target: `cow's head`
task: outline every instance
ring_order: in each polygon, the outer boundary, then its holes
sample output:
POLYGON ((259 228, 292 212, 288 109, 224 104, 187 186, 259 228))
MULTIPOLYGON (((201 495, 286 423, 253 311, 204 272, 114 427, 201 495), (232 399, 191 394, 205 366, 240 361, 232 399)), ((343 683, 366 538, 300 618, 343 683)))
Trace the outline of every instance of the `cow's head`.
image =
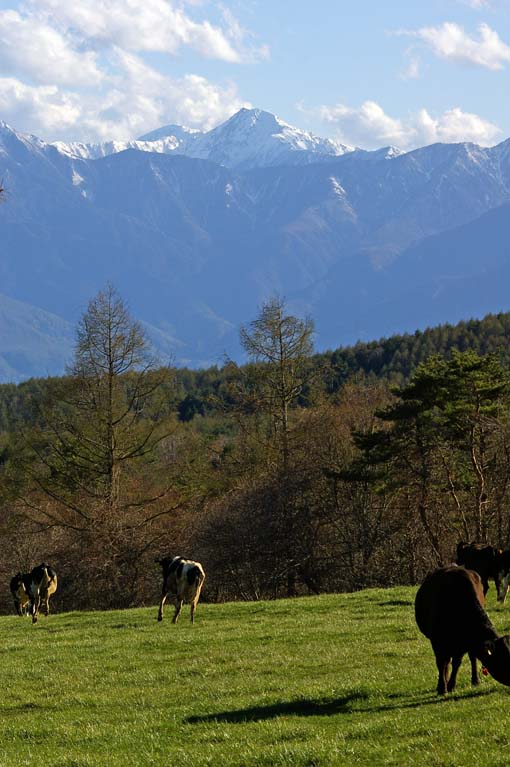
POLYGON ((167 574, 169 566, 171 561, 171 557, 166 557, 162 558, 159 558, 155 559, 155 563, 156 563, 161 566, 163 578, 166 579, 167 574))
POLYGON ((505 635, 495 640, 491 640, 484 643, 482 651, 479 656, 480 659, 491 675, 499 682, 510 687, 510 635, 505 635))

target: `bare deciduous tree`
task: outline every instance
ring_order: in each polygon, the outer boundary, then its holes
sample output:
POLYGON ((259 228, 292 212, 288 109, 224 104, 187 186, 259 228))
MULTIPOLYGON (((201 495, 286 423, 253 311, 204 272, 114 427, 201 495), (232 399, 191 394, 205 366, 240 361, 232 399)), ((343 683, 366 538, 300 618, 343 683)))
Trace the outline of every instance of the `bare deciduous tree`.
POLYGON ((75 355, 66 378, 56 381, 41 412, 42 422, 37 431, 29 436, 27 470, 36 492, 24 500, 52 523, 83 530, 104 525, 121 526, 145 519, 147 510, 168 491, 163 482, 156 490, 146 478, 144 469, 166 435, 163 424, 151 418, 150 407, 151 397, 162 382, 166 371, 155 371, 141 326, 131 318, 124 303, 112 286, 108 286, 91 300, 77 327, 75 355), (41 495, 53 499, 50 507, 37 501, 41 495))

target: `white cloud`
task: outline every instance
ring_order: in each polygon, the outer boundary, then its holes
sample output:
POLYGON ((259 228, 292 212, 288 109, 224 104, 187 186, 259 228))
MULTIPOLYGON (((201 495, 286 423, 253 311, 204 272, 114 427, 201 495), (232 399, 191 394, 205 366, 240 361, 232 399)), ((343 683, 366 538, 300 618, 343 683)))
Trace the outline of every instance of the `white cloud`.
POLYGON ((228 8, 221 6, 221 11, 226 27, 226 32, 229 38, 240 53, 244 61, 251 61, 266 60, 270 58, 270 50, 268 45, 251 45, 247 42, 254 37, 247 29, 243 28, 228 8))
POLYGON ((100 133, 106 138, 131 138, 155 128, 170 120, 186 125, 208 129, 217 124, 248 103, 240 99, 234 85, 219 86, 200 76, 193 74, 186 75, 182 78, 171 78, 150 67, 138 56, 118 48, 114 50, 117 74, 113 88, 107 92, 100 102, 91 104, 91 117, 85 120, 85 126, 91 128, 96 135, 100 133))
POLYGON ((400 74, 401 79, 405 80, 418 79, 420 76, 420 58, 414 55, 409 55, 408 59, 405 67, 400 74))
POLYGON ((195 21, 181 8, 166 0, 145 0, 141 3, 134 0, 81 0, 75 4, 65 0, 30 0, 32 13, 43 14, 53 25, 70 30, 97 46, 114 45, 133 52, 149 51, 176 54, 182 46, 188 46, 203 56, 231 62, 239 62, 251 52, 238 49, 232 36, 234 18, 230 20, 225 31, 207 20, 195 21))
POLYGON ((64 84, 78 86, 86 84, 94 86, 99 84, 103 76, 97 65, 96 54, 93 50, 81 52, 73 48, 72 42, 57 30, 33 17, 23 17, 14 10, 0 11, 0 65, 4 73, 23 75, 38 83, 64 84))
POLYGON ((464 4, 476 10, 487 7, 491 7, 490 6, 489 0, 463 0, 464 4))
POLYGON ((458 106, 445 112, 435 119, 424 109, 419 112, 415 122, 415 127, 417 134, 425 139, 426 143, 441 142, 471 142, 486 146, 495 144, 501 136, 501 130, 495 125, 475 114, 462 111, 458 106))
POLYGON ((426 27, 413 31, 400 31, 399 34, 415 37, 428 45, 438 57, 463 63, 467 63, 493 70, 499 70, 510 63, 510 46, 506 45, 495 31, 485 23, 480 24, 478 28, 478 39, 469 36, 461 26, 453 22, 444 22, 443 24, 433 27, 426 27))
POLYGON ((194 73, 172 78, 166 72, 161 54, 176 55, 186 47, 203 56, 233 63, 258 60, 268 55, 266 47, 255 45, 251 33, 241 27, 233 15, 219 9, 217 24, 206 18, 208 3, 200 0, 104 0, 27 0, 18 10, 0 10, 0 72, 2 116, 16 128, 37 134, 48 140, 64 139, 73 140, 130 139, 171 121, 205 129, 217 124, 248 103, 241 99, 232 82, 215 83, 194 73), (149 60, 147 53, 160 54, 149 60))
POLYGON ((354 108, 341 104, 330 106, 323 106, 319 108, 319 114, 325 122, 336 127, 338 137, 345 143, 368 147, 376 147, 389 144, 394 144, 398 146, 404 146, 408 144, 408 130, 400 120, 388 116, 380 106, 375 101, 366 101, 358 108, 354 108), (354 141, 347 137, 355 137, 354 141))
POLYGON ((117 49, 114 52, 116 73, 102 89, 88 89, 79 93, 52 86, 29 86, 14 78, 0 78, 0 112, 3 118, 16 128, 34 133, 47 140, 76 140, 91 141, 111 139, 130 139, 171 121, 207 129, 226 119, 243 106, 251 106, 240 98, 234 85, 220 86, 192 73, 181 78, 171 78, 146 65, 139 56, 117 49))
POLYGON ((34 125, 42 134, 53 135, 65 135, 66 130, 75 126, 80 121, 81 111, 79 100, 75 95, 63 93, 55 86, 29 86, 14 78, 0 78, 0 111, 4 118, 14 126, 35 133, 34 125))
POLYGON ((393 145, 406 150, 437 142, 472 142, 484 145, 494 144, 501 135, 500 129, 495 125, 475 114, 463 112, 459 107, 453 108, 434 118, 425 108, 405 119, 393 117, 385 113, 382 107, 374 101, 366 101, 360 107, 355 108, 340 104, 332 106, 321 106, 315 112, 330 126, 334 127, 338 139, 345 143, 366 148, 376 148, 387 145, 393 145))

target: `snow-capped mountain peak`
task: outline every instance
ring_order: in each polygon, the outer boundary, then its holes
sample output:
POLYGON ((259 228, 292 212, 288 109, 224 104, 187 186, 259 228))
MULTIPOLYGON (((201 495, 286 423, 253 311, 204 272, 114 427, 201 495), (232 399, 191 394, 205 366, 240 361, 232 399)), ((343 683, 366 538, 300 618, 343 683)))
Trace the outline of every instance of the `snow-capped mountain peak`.
POLYGON ((355 149, 333 140, 321 138, 307 131, 292 126, 280 118, 264 110, 243 108, 223 123, 207 132, 173 124, 167 125, 140 136, 137 140, 125 141, 109 141, 91 144, 75 142, 54 142, 53 146, 62 154, 83 159, 96 159, 128 149, 168 154, 174 152, 198 159, 206 159, 230 168, 245 169, 282 164, 304 164, 324 158, 341 156, 355 149))
POLYGON ((22 146, 32 151, 43 150, 48 146, 44 141, 33 135, 20 132, 15 130, 4 121, 0 121, 0 150, 12 149, 15 145, 22 146))
POLYGON ((318 155, 337 156, 353 151, 353 147, 349 147, 329 139, 320 138, 308 132, 292 126, 273 114, 264 110, 243 108, 226 121, 210 131, 198 137, 187 152, 192 156, 217 162, 228 167, 247 168, 310 160, 310 153, 316 160, 318 155), (291 159, 291 153, 306 153, 306 157, 300 158, 296 156, 291 159))

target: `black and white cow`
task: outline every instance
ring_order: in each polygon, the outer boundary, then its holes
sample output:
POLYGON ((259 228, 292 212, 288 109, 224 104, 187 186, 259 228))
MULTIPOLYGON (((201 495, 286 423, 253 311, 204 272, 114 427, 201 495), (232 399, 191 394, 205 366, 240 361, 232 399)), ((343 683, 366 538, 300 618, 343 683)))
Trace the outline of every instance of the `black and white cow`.
POLYGON ((34 567, 30 573, 23 574, 19 573, 12 578, 10 585, 11 592, 13 596, 16 610, 19 615, 25 615, 28 605, 28 612, 32 617, 32 622, 36 623, 38 619, 39 610, 41 606, 45 615, 49 615, 49 598, 57 589, 57 576, 55 571, 48 565, 43 562, 40 566, 34 567))
POLYGON ((158 621, 163 621, 163 608, 168 594, 174 597, 175 613, 171 622, 176 623, 180 614, 183 602, 189 602, 191 606, 191 622, 194 623, 194 615, 205 578, 205 573, 200 563, 177 556, 173 558, 167 557, 157 561, 162 566, 163 574, 163 581, 162 594, 158 614, 158 621))
POLYGON ((14 600, 14 604, 16 611, 19 616, 23 616, 27 615, 27 609, 30 602, 27 589, 29 588, 28 579, 29 575, 19 572, 10 580, 10 590, 14 600))

